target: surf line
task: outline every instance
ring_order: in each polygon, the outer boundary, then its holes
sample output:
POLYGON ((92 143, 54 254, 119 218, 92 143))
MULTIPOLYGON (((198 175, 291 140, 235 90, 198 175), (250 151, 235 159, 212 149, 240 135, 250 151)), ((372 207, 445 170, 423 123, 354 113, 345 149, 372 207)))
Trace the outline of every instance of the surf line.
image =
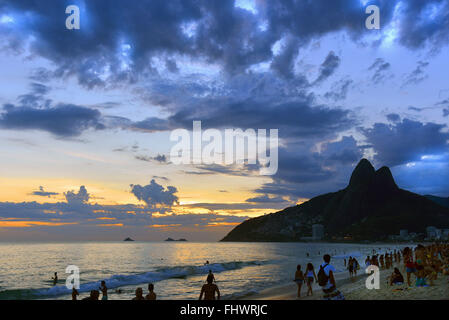
POLYGON ((183 315, 206 315, 208 318, 212 317, 214 311, 214 307, 208 307, 199 306, 197 307, 189 305, 191 304, 186 304, 188 305, 186 306, 181 307, 180 314, 183 315))

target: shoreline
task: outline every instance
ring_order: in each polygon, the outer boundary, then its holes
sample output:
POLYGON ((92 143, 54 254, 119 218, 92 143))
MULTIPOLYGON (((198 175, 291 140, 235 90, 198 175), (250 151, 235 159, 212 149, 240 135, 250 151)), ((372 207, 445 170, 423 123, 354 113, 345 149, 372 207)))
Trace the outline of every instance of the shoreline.
MULTIPOLYGON (((434 281, 434 286, 418 287, 414 286, 416 278, 412 274, 411 281, 412 286, 408 288, 407 284, 390 286, 388 282, 388 279, 392 272, 394 267, 398 268, 406 279, 405 267, 401 264, 394 264, 393 268, 380 270, 380 289, 374 289, 370 290, 366 288, 365 284, 368 274, 361 268, 358 275, 351 279, 346 271, 335 274, 335 278, 338 290, 344 295, 346 300, 449 300, 449 277, 438 273, 438 279, 434 281)), ((304 284, 301 290, 301 297, 297 299, 297 285, 292 280, 292 283, 281 284, 277 286, 271 287, 254 294, 247 295, 237 300, 321 300, 323 294, 321 288, 315 281, 312 286, 313 296, 306 296, 308 286, 304 284)))

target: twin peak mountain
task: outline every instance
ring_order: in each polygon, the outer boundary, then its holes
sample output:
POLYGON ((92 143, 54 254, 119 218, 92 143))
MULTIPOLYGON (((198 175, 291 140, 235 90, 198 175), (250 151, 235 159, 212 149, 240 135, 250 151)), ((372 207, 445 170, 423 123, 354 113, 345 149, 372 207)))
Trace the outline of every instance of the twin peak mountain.
POLYGON ((449 209, 423 196, 401 189, 397 186, 389 168, 383 167, 376 171, 368 160, 362 159, 354 169, 347 187, 339 191, 318 196, 302 204, 287 208, 281 211, 246 220, 231 231, 222 241, 297 241, 312 234, 312 224, 320 224, 324 226, 325 240, 340 239, 344 237, 349 237, 353 240, 385 240, 390 235, 399 234, 400 229, 406 229, 412 232, 424 233, 427 226, 434 226, 442 228, 449 228, 449 209))

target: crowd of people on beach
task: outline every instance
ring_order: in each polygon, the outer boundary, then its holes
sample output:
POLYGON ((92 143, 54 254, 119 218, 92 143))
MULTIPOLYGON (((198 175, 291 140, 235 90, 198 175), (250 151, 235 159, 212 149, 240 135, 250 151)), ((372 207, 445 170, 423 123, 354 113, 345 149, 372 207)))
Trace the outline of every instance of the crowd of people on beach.
MULTIPOLYGON (((100 300, 100 291, 102 294, 101 300, 108 300, 108 289, 105 281, 101 281, 101 284, 98 290, 91 290, 89 296, 88 296, 80 300, 100 300)), ((143 289, 139 286, 135 291, 135 297, 132 298, 132 300, 156 300, 156 294, 154 291, 154 284, 150 283, 148 285, 148 293, 145 297, 143 294, 143 289)), ((78 300, 79 293, 74 286, 72 289, 72 300, 78 300)), ((118 289, 114 292, 118 293, 122 293, 121 289, 118 289)))
MULTIPOLYGON (((434 243, 426 246, 419 244, 414 248, 406 247, 401 250, 389 250, 381 255, 374 250, 372 255, 367 257, 365 261, 365 268, 373 265, 382 270, 393 270, 387 281, 390 286, 407 284, 409 288, 413 285, 411 275, 415 277, 415 287, 433 286, 439 274, 449 276, 449 244, 434 243), (406 283, 400 270, 406 273, 406 283)), ((317 274, 312 263, 307 263, 304 272, 301 265, 297 265, 294 281, 297 285, 297 297, 300 298, 303 285, 307 286, 306 296, 313 296, 313 282, 318 283, 322 290, 324 300, 345 300, 344 295, 338 290, 334 276, 336 269, 331 263, 331 257, 328 253, 322 257, 323 261, 317 274)), ((215 282, 215 277, 210 269, 206 280, 201 289, 199 300, 213 300, 220 299, 220 291, 215 282)), ((81 300, 99 300, 101 291, 102 296, 101 300, 108 300, 108 289, 105 281, 101 281, 99 289, 90 291, 90 295, 81 300)), ((360 265, 355 257, 350 256, 348 260, 344 259, 344 266, 348 269, 350 280, 355 281, 360 265)), ((148 283, 148 293, 145 297, 141 286, 135 290, 135 296, 131 300, 156 300, 153 283, 148 283)), ((72 300, 77 300, 79 293, 74 287, 72 293, 72 300)), ((52 278, 54 285, 59 280, 56 271, 52 278)), ((115 293, 121 293, 121 289, 116 289, 115 293)))
POLYGON ((445 275, 449 275, 449 244, 432 244, 427 246, 419 245, 414 249, 414 255, 412 248, 406 247, 403 251, 403 256, 405 269, 407 277, 407 282, 408 286, 411 286, 411 275, 414 275, 415 279, 415 286, 419 287, 428 286, 428 285, 433 286, 434 282, 438 278, 438 274, 445 275))
MULTIPOLYGON (((406 271, 407 286, 412 287, 411 276, 415 275, 415 281, 414 286, 418 287, 429 286, 433 286, 439 275, 449 275, 449 244, 435 243, 426 246, 419 244, 413 250, 409 247, 406 247, 401 250, 392 250, 388 249, 384 254, 378 254, 374 249, 372 255, 367 257, 365 261, 365 268, 372 265, 377 267, 381 270, 393 270, 388 279, 389 286, 401 285, 405 283, 404 277, 399 269, 406 271)), ((301 290, 304 283, 308 285, 307 296, 313 295, 312 287, 313 281, 318 282, 322 289, 323 293, 323 299, 328 300, 345 300, 344 296, 337 288, 334 276, 335 269, 330 263, 331 257, 327 254, 323 256, 324 263, 320 265, 320 269, 317 275, 312 264, 308 263, 304 273, 301 269, 301 265, 298 265, 295 274, 295 281, 297 285, 297 297, 301 298, 301 290)), ((357 277, 357 271, 361 268, 356 258, 350 256, 348 261, 344 257, 344 266, 349 270, 349 278, 354 282, 357 277)))
POLYGON ((368 256, 365 262, 366 266, 373 265, 377 266, 381 270, 387 270, 393 268, 393 272, 390 276, 388 281, 391 286, 404 284, 404 277, 401 272, 400 267, 406 274, 406 282, 408 287, 412 286, 411 276, 415 275, 415 281, 414 285, 417 287, 430 286, 434 286, 434 281, 438 279, 438 274, 445 275, 449 275, 449 244, 438 244, 436 243, 425 246, 419 243, 413 251, 410 247, 406 247, 401 250, 396 250, 380 255, 375 254, 370 257, 368 256), (402 267, 401 260, 403 261, 402 267))

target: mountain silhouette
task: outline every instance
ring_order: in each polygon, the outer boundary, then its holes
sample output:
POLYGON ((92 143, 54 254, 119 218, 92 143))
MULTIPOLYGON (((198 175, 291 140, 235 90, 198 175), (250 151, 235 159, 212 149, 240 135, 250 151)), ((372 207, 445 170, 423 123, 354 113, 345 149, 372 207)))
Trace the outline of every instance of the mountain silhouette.
POLYGON ((443 197, 439 197, 431 195, 426 195, 425 197, 445 207, 448 207, 449 209, 449 197, 445 198, 443 197))
POLYGON ((425 232, 425 228, 430 225, 442 228, 449 228, 449 209, 423 196, 401 189, 397 185, 389 168, 384 166, 376 171, 368 159, 362 159, 354 169, 347 187, 339 191, 318 196, 302 204, 287 208, 278 212, 247 220, 236 227, 224 237, 221 241, 299 241, 301 237, 312 236, 312 224, 323 224, 325 231, 325 238, 329 240, 349 236, 354 240, 385 240, 389 235, 398 234, 400 229, 407 229, 411 232, 425 232))

